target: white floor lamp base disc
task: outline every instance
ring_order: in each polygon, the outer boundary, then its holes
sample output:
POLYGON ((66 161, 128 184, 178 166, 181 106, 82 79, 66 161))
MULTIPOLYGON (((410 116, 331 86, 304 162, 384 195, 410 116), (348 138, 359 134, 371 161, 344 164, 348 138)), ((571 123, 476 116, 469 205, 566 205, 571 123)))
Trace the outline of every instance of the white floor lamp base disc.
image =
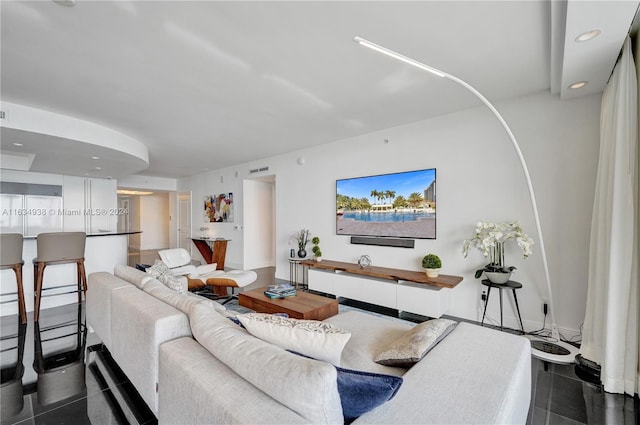
POLYGON ((561 364, 570 364, 575 363, 575 356, 579 354, 579 349, 573 345, 560 341, 555 341, 532 335, 525 335, 531 342, 532 346, 531 350, 534 357, 544 361, 561 364))

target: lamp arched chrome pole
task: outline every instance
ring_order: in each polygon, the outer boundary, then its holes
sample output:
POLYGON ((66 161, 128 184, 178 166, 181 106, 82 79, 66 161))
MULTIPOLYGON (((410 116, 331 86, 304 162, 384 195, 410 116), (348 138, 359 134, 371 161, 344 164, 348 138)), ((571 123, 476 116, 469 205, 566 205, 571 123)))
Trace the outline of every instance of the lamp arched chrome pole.
MULTIPOLYGON (((533 344, 534 355, 547 360, 562 363, 570 363, 574 361, 574 357, 578 352, 576 348, 561 341, 555 318, 555 314, 551 282, 543 236, 534 190, 526 162, 519 145, 512 131, 509 126, 501 115, 489 100, 471 85, 459 78, 372 42, 356 35, 354 41, 373 50, 428 72, 439 77, 448 79, 465 88, 477 97, 490 110, 506 132, 517 155, 524 174, 532 207, 542 258, 544 272, 548 294, 551 320, 551 336, 555 344, 565 348, 565 350, 559 350, 553 347, 544 347, 544 353, 533 344), (559 355, 558 352, 569 351, 569 354, 559 355)), ((546 341, 544 344, 549 345, 546 341)))

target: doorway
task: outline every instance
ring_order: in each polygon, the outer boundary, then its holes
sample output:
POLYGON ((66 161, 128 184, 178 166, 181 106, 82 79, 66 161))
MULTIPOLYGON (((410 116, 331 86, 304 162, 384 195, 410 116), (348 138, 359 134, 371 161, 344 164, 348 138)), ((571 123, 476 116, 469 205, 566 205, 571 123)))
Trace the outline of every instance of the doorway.
POLYGON ((275 209, 276 201, 276 179, 275 175, 243 180, 243 221, 244 225, 243 240, 244 253, 243 258, 243 269, 254 269, 268 267, 275 267, 276 263, 276 219, 275 209))
POLYGON ((168 192, 158 191, 146 191, 118 188, 118 206, 124 213, 118 216, 118 231, 125 232, 137 232, 128 236, 128 264, 132 266, 138 264, 152 264, 158 258, 157 250, 170 248, 170 230, 171 210, 170 201, 172 194, 168 192))

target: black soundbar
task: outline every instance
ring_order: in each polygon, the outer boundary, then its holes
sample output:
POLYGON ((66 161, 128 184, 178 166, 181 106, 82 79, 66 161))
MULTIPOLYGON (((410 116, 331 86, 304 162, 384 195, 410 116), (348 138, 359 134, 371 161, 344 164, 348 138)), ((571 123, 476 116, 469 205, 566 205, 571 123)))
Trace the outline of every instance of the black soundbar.
POLYGON ((400 247, 405 248, 415 248, 415 240, 413 239, 385 238, 387 237, 371 237, 351 236, 351 244, 373 245, 380 246, 400 247))

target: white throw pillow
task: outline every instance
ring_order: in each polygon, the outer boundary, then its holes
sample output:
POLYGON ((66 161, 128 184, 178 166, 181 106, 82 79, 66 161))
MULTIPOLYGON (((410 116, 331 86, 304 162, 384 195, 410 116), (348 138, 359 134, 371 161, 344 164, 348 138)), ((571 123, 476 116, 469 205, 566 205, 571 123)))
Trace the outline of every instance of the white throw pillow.
POLYGON ((432 319, 415 326, 400 337, 393 341, 380 352, 374 359, 375 362, 383 365, 408 368, 420 361, 423 357, 455 328, 457 322, 447 319, 432 319))
POLYGON ((293 351, 318 360, 326 361, 335 365, 339 365, 343 348, 351 337, 351 333, 328 323, 319 321, 294 319, 269 314, 257 313, 249 313, 236 316, 247 330, 251 334, 265 341, 278 346, 284 349, 293 351))
POLYGON ((184 293, 187 291, 188 283, 184 280, 180 280, 173 275, 172 271, 168 268, 166 264, 160 260, 155 260, 154 265, 146 269, 146 272, 161 282, 170 289, 176 292, 180 293, 184 293))
POLYGON ((165 263, 160 260, 155 260, 154 264, 150 267, 146 268, 146 272, 155 278, 159 280, 161 276, 172 275, 172 273, 165 263))

